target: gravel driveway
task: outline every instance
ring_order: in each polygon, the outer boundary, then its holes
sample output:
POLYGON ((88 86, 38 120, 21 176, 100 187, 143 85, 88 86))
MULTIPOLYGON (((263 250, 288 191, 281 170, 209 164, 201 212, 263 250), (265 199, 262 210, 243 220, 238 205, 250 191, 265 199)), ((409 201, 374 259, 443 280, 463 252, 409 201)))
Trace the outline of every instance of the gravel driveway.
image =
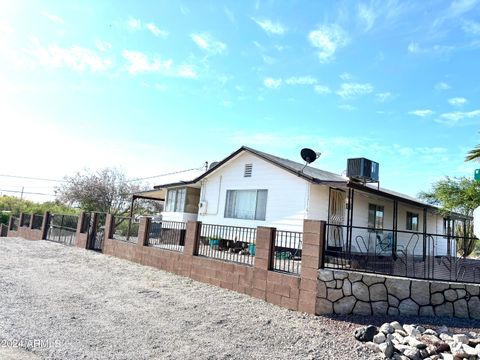
POLYGON ((352 333, 359 323, 368 323, 372 318, 343 318, 317 317, 287 310, 247 296, 105 255, 44 241, 28 241, 16 238, 0 238, 0 359, 244 359, 374 359, 375 355, 354 340, 352 333))

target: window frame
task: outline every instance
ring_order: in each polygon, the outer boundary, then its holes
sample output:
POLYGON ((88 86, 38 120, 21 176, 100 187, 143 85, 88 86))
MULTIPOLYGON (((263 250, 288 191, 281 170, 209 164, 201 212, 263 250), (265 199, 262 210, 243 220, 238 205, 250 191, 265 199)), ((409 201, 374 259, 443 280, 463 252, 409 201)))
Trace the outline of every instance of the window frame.
POLYGON ((244 220, 262 221, 266 221, 267 210, 268 194, 268 189, 227 189, 225 195, 225 199, 224 218, 244 220), (255 191, 255 200, 254 209, 251 209, 254 214, 252 218, 248 217, 244 217, 232 216, 235 214, 230 214, 229 211, 231 207, 229 206, 229 202, 231 198, 230 194, 234 192, 240 193, 241 192, 252 192, 255 191), (264 192, 264 208, 259 210, 259 196, 260 192, 264 192), (261 217, 259 216, 259 212, 265 216, 261 217))
POLYGON ((368 214, 367 227, 369 232, 382 232, 384 229, 385 209, 384 205, 379 205, 371 203, 369 203, 368 206, 368 214), (377 226, 380 217, 379 218, 378 214, 380 211, 382 215, 381 218, 381 224, 378 224, 380 226, 377 226), (373 219, 371 219, 372 212, 373 210, 373 219))
POLYGON ((185 212, 187 195, 187 188, 185 187, 180 187, 182 188, 178 188, 168 189, 166 198, 165 209, 166 212, 185 212), (183 192, 183 201, 182 203, 178 203, 179 197, 179 192, 183 192))
POLYGON ((420 214, 408 211, 406 213, 406 230, 418 232, 419 226, 419 215, 420 214), (416 228, 414 229, 413 217, 417 219, 415 226, 416 224, 416 228))

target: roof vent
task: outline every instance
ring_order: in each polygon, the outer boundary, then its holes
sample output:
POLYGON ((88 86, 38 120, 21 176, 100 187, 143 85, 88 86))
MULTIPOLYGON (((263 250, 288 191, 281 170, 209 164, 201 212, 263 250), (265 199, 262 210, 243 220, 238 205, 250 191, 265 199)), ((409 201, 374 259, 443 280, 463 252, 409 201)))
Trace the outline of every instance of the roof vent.
POLYGON ((252 177, 252 169, 253 165, 251 163, 249 164, 245 164, 244 173, 244 177, 252 177))
POLYGON ((347 175, 350 179, 365 182, 379 182, 379 165, 378 163, 365 158, 353 158, 347 160, 347 175))

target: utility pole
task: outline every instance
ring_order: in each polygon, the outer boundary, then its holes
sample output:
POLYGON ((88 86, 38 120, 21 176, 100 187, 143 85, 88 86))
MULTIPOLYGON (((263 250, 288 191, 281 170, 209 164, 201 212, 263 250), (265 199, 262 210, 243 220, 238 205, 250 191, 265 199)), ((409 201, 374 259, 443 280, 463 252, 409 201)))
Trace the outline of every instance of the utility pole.
POLYGON ((23 200, 24 187, 22 185, 21 196, 21 200, 23 200))

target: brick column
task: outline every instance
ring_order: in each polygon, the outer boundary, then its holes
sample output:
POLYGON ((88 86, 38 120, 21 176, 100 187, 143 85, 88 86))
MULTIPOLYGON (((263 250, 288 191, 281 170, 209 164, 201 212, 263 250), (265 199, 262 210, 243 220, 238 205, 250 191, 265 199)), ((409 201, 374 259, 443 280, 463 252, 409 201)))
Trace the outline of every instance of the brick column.
POLYGON ((114 217, 112 214, 108 214, 106 215, 105 226, 105 235, 104 233, 105 239, 112 239, 112 235, 114 224, 114 217))
POLYGON ((42 232, 42 240, 45 240, 47 237, 47 235, 50 223, 50 211, 49 213, 48 211, 44 213, 41 230, 42 232))
POLYGON ((138 234, 138 240, 137 245, 141 247, 147 245, 149 229, 150 227, 150 223, 151 219, 148 217, 141 217, 140 220, 138 234))
POLYGON ((14 216, 10 215, 8 223, 8 230, 12 230, 13 222, 13 217, 14 216))
POLYGON ((78 238, 78 236, 82 231, 83 224, 85 220, 86 213, 85 212, 81 212, 78 218, 76 231, 76 235, 78 238))
POLYGON ((191 256, 197 255, 197 250, 200 233, 201 227, 201 222, 195 221, 188 221, 186 227, 185 241, 184 250, 184 255, 191 256))
POLYGON ((268 271, 271 267, 273 254, 273 243, 276 229, 269 227, 257 227, 256 246, 256 250, 254 266, 257 269, 268 271))
POLYGON ((301 279, 300 286, 299 311, 305 312, 311 314, 315 314, 317 291, 317 279, 318 269, 323 266, 323 256, 325 235, 326 221, 308 220, 304 220, 304 235, 302 252, 301 279))

